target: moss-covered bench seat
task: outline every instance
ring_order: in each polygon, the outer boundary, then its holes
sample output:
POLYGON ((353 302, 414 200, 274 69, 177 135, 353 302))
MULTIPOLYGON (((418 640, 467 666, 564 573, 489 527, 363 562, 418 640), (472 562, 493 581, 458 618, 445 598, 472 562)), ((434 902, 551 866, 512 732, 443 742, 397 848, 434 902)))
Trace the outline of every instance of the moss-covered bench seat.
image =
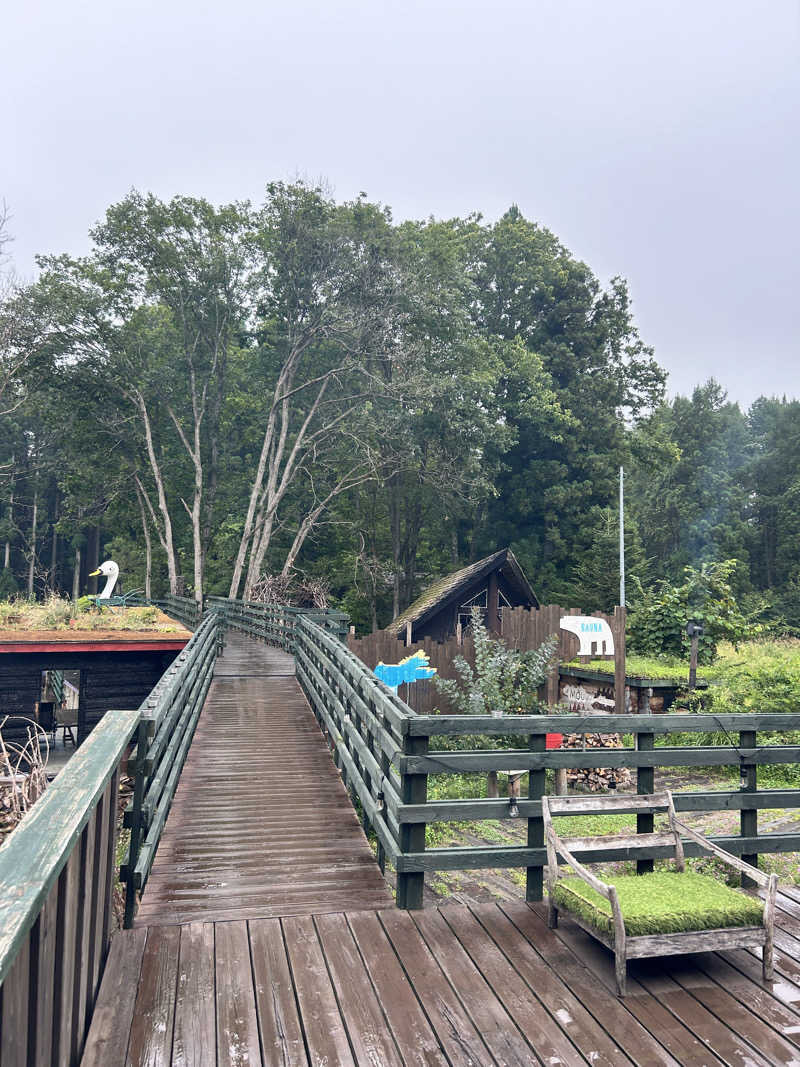
MULTIPOLYGON (((616 888, 626 933, 628 937, 763 925, 763 901, 704 874, 664 872, 641 875, 629 875, 605 878, 605 883, 616 888)), ((576 876, 561 878, 554 887, 553 898, 556 906, 581 917, 595 929, 610 935, 615 931, 611 902, 576 876)))
MULTIPOLYGON (((543 797, 542 804, 548 858, 547 877, 549 926, 557 926, 559 909, 567 913, 590 934, 614 951, 618 993, 626 995, 626 959, 741 947, 761 947, 764 979, 773 978, 773 930, 777 875, 768 876, 725 851, 676 819, 670 792, 654 794, 593 797, 543 797), (615 839, 631 853, 641 848, 644 859, 654 848, 672 847, 675 871, 598 878, 573 856, 573 851, 592 854, 593 839, 560 837, 553 827, 552 815, 614 814, 620 810, 645 814, 667 812, 669 832, 643 834, 615 839), (682 837, 688 838, 766 890, 764 900, 709 876, 685 871, 682 837), (559 865, 559 856, 564 862, 564 870, 559 865)), ((608 848, 611 838, 597 838, 597 849, 608 848)))

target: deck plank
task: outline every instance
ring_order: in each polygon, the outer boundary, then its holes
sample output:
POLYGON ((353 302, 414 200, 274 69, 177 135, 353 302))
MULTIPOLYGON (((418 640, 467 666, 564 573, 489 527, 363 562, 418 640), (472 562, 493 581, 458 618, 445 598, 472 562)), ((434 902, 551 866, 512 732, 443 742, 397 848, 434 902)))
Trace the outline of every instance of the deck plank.
POLYGON ((375 1063, 387 1067, 402 1067, 402 1061, 369 976, 344 915, 322 915, 315 917, 314 922, 346 1027, 355 1058, 357 1063, 375 1063))
POLYGON ((249 922, 249 930, 257 1012, 265 1062, 279 1064, 283 1067, 306 1067, 309 1061, 306 1054, 302 1030, 279 919, 259 919, 249 922))
POLYGON ((172 1061, 174 1067, 201 1067, 209 1062, 209 1055, 216 1045, 215 1014, 210 1008, 216 998, 215 971, 215 932, 212 924, 192 923, 181 928, 172 1061))
POLYGON ((313 1067, 324 1067, 335 1064, 347 1067, 355 1064, 346 1031, 312 918, 308 915, 282 920, 290 964, 310 1060, 313 1067))
POLYGON ((332 1065, 452 1064, 458 1067, 536 1063, 694 1067, 800 1065, 800 987, 780 969, 795 959, 779 952, 775 983, 763 983, 757 953, 741 950, 632 962, 627 997, 615 996, 612 955, 565 917, 555 932, 546 927, 541 906, 521 904, 449 905, 413 913, 389 909, 138 929, 115 938, 100 996, 101 1013, 93 1023, 83 1067, 111 1067, 122 1062, 129 1029, 128 1064, 170 1067, 275 1064, 291 1067, 332 1065), (110 1026, 120 1035, 118 1049, 108 1034, 110 1026), (101 1006, 119 1005, 118 1019, 101 1006), (106 1032, 106 1044, 96 1042, 95 1032, 106 1032))
POLYGON ((559 976, 557 968, 552 970, 528 941, 520 938, 519 933, 505 914, 498 908, 475 908, 475 916, 531 992, 537 997, 582 1054, 595 1067, 619 1067, 631 1061, 621 1047, 609 1038, 608 1034, 559 976))
POLYGON ((145 929, 118 931, 112 939, 99 994, 94 1007, 90 1026, 81 1062, 82 1067, 123 1067, 126 1060, 147 934, 145 929))
POLYGON ((180 931, 176 926, 162 930, 148 931, 142 962, 141 973, 131 1029, 126 1063, 128 1067, 170 1067, 176 994, 180 931))
POLYGON ((262 1063, 251 965, 249 940, 246 922, 220 923, 215 930, 216 1037, 217 1051, 217 1064, 221 1067, 247 1067, 262 1063))
POLYGON ((347 920, 381 1003, 404 1063, 421 1067, 444 1066, 448 1062, 441 1050, 435 1034, 396 955, 376 914, 367 912, 360 912, 347 915, 347 920))
POLYGON ((510 1067, 526 1067, 540 1061, 516 1025, 500 998, 501 990, 493 990, 474 965, 455 937, 438 909, 413 913, 415 923, 425 941, 439 963, 446 977, 466 1008, 483 1040, 497 1061, 510 1067))
MULTIPOLYGON (((485 930, 466 906, 451 905, 441 909, 441 914, 464 950, 492 990, 499 992, 505 1009, 542 1062, 551 1065, 589 1062, 544 1007, 534 992, 519 980, 519 975, 485 930)), ((623 1056, 618 1056, 617 1064, 623 1063, 623 1056)))
POLYGON ((443 1049, 454 1067, 480 1067, 498 1062, 490 1053, 460 1000, 446 979, 439 964, 408 913, 401 911, 385 911, 380 914, 380 921, 421 1003, 443 1049))

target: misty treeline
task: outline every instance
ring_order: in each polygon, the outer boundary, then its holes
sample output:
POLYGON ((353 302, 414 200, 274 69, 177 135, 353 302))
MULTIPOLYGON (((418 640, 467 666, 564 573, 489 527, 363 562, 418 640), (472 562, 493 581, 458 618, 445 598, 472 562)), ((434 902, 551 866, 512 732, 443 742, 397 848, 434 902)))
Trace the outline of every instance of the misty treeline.
POLYGON ((646 586, 663 577, 678 581, 687 564, 736 558, 736 593, 760 612, 800 626, 800 404, 763 398, 743 413, 714 381, 667 403, 664 372, 637 332, 625 281, 616 277, 606 287, 551 234, 512 207, 496 224, 472 218, 395 223, 388 209, 365 198, 339 204, 323 190, 303 183, 269 185, 263 204, 214 205, 182 196, 168 202, 134 192, 108 210, 85 258, 42 256, 34 284, 5 286, 0 313, 0 592, 38 595, 51 588, 78 594, 100 556, 117 559, 126 588, 248 596, 261 575, 302 573, 322 580, 361 629, 387 624, 431 578, 511 544, 542 600, 606 610, 618 599, 616 494, 619 465, 626 466, 628 570, 646 586))

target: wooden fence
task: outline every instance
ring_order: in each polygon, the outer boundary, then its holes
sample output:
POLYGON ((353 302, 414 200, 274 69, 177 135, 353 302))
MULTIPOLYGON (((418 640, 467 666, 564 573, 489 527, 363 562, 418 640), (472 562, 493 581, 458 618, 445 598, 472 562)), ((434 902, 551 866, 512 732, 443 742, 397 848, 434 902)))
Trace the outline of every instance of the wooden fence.
MULTIPOLYGON (((727 810, 740 812, 739 834, 711 837, 716 844, 756 865, 759 853, 800 851, 800 834, 758 833, 757 816, 761 808, 800 808, 800 789, 757 789, 757 766, 796 763, 800 758, 800 745, 758 744, 758 733, 800 729, 800 714, 551 715, 543 716, 510 716, 418 715, 374 677, 357 656, 311 622, 300 619, 295 653, 298 677, 328 738, 347 784, 380 841, 379 856, 389 856, 398 873, 397 902, 401 907, 421 907, 425 872, 487 868, 526 868, 526 899, 541 900, 543 867, 547 863, 540 806, 548 770, 602 766, 635 769, 637 793, 647 795, 654 791, 655 768, 735 766, 740 772, 739 789, 675 794, 675 810, 697 812, 727 810), (528 797, 517 799, 428 800, 428 776, 528 771, 528 797), (496 820, 525 820, 525 844, 426 849, 427 823, 496 820), (633 744, 619 749, 546 750, 547 732, 585 733, 620 732, 633 737, 633 744), (655 746, 656 736, 677 733, 700 734, 726 732, 730 743, 716 746, 655 746), (452 750, 453 746, 477 735, 486 739, 487 748, 452 750), (507 747, 511 738, 522 747, 507 747), (439 747, 447 737, 449 749, 439 747)), ((578 859, 617 861, 635 858, 630 848, 609 837, 603 852, 576 853, 578 859)), ((667 856, 666 849, 653 845, 637 863, 640 870, 651 869, 653 860, 667 856)), ((637 833, 652 833, 653 814, 636 812, 637 833)), ((700 853, 690 842, 684 848, 689 857, 700 853)))
POLYGON ((79 1063, 109 944, 113 919, 113 887, 116 857, 117 804, 120 763, 139 722, 140 711, 109 711, 0 849, 0 1031, 0 1062, 3 1067, 49 1067, 79 1063))
POLYGON ((150 602, 163 609, 165 613, 176 619, 189 629, 194 631, 203 616, 203 608, 193 599, 176 595, 168 594, 162 598, 150 602))
MULTIPOLYGON (((458 678, 454 663, 457 657, 463 657, 473 668, 475 664, 474 644, 468 633, 459 640, 455 637, 446 642, 437 642, 430 638, 407 645, 391 631, 383 630, 359 638, 349 634, 347 641, 349 649, 372 671, 379 662, 396 663, 420 650, 424 652, 440 677, 446 679, 458 678)), ((579 609, 566 609, 554 604, 536 609, 515 608, 503 611, 501 635, 509 647, 523 651, 535 649, 554 634, 559 640, 557 655, 560 663, 576 658, 580 642, 577 636, 560 628, 560 618, 583 614, 579 609)), ((431 714, 437 711, 448 714, 454 711, 449 701, 440 694, 433 681, 423 680, 401 687, 400 692, 409 707, 419 714, 431 714)), ((595 612, 592 616, 606 621, 612 629, 616 646, 621 643, 624 665, 624 617, 618 610, 613 616, 595 612)), ((558 671, 554 671, 540 695, 542 700, 551 705, 558 703, 558 671)), ((612 659, 615 657, 598 655, 594 658, 612 659)))
POLYGON ((275 604, 269 604, 219 597, 209 597, 207 601, 208 609, 222 614, 227 627, 244 633, 258 640, 263 640, 289 652, 293 652, 297 620, 301 616, 310 618, 343 639, 347 631, 348 614, 336 611, 307 609, 275 604))
POLYGON ((120 877, 126 886, 124 926, 131 927, 135 913, 136 895, 142 891, 151 870, 158 844, 212 678, 215 660, 221 648, 224 631, 222 617, 213 611, 201 623, 186 646, 167 670, 140 709, 135 762, 131 766, 134 777, 134 794, 124 814, 124 825, 130 828, 130 840, 126 857, 120 869, 120 877))

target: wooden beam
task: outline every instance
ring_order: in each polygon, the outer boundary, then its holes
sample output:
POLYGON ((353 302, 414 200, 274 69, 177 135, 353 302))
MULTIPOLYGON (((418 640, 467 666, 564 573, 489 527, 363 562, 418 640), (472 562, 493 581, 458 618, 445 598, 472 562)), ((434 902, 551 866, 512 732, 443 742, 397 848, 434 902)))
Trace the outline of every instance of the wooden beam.
POLYGON ((500 631, 499 602, 499 584, 497 571, 493 570, 488 576, 487 599, 487 629, 494 634, 499 635, 500 631))

